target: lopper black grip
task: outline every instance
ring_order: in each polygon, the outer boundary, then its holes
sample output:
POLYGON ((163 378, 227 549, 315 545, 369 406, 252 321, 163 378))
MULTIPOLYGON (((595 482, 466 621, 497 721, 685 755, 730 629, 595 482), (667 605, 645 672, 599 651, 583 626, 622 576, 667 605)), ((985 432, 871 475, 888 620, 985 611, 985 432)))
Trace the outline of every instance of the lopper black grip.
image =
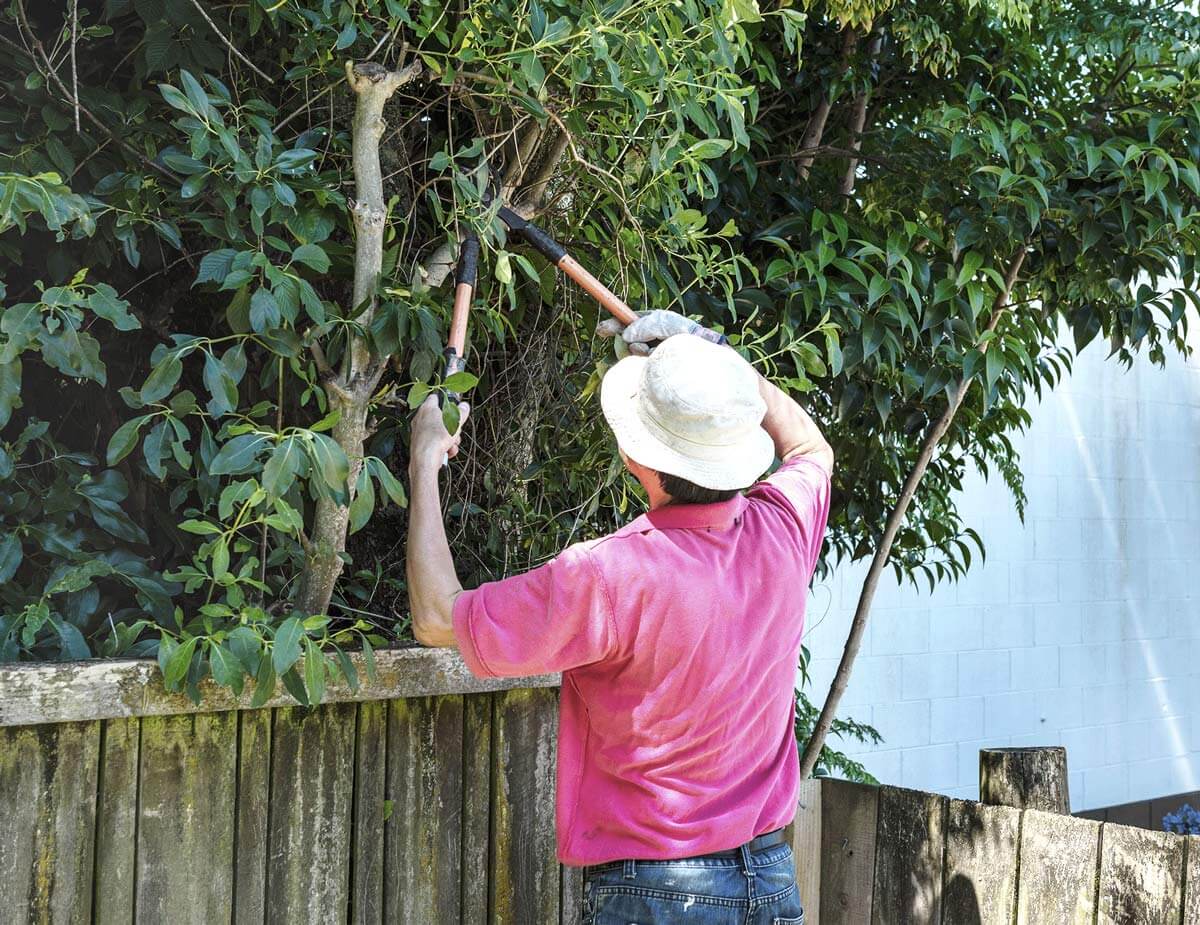
POLYGON ((465 283, 474 287, 477 279, 480 244, 478 238, 473 232, 469 232, 462 241, 457 263, 455 280, 457 284, 465 283))
POLYGON ((502 207, 497 214, 508 228, 524 237, 526 241, 547 258, 552 264, 557 265, 567 253, 566 249, 541 229, 506 207, 502 207))

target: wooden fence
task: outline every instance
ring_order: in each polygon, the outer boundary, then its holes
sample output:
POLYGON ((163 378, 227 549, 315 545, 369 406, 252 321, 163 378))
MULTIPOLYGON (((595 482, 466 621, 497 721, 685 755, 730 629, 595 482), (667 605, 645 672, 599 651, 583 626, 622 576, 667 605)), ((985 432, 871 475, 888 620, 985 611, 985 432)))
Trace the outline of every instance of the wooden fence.
POLYGON ((557 678, 523 679, 515 690, 476 680, 447 652, 380 653, 379 681, 355 694, 337 687, 328 702, 313 709, 282 705, 241 711, 230 695, 211 688, 201 713, 185 699, 162 692, 148 663, 102 663, 8 668, 0 671, 0 923, 414 923, 576 923, 581 878, 554 860, 554 778, 557 678))
POLYGON ((940 925, 1200 925, 1200 836, 1182 836, 1045 812, 967 802, 925 792, 825 780, 805 782, 793 840, 809 925, 861 925, 865 923, 929 923, 940 925), (805 868, 805 857, 820 858, 819 869, 805 868))
MULTIPOLYGON (((97 662, 0 668, 0 923, 340 923, 576 925, 581 905, 580 872, 559 867, 553 850, 557 677, 522 679, 517 687, 473 679, 454 654, 424 650, 380 654, 379 679, 355 692, 334 685, 319 708, 298 708, 281 695, 255 711, 223 690, 208 688, 202 710, 160 688, 152 662, 97 662)), ((825 780, 805 782, 792 837, 808 924, 927 923, 931 925, 1117 923, 1132 925, 1200 925, 1200 837, 1188 838, 1044 812, 980 805, 922 792, 825 780)))

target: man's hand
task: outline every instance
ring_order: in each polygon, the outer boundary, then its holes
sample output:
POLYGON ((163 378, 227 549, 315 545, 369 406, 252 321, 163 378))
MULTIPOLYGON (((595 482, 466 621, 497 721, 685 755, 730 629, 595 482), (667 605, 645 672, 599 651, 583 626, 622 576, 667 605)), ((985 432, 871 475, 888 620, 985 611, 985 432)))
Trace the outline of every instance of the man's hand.
POLYGON ((453 458, 458 452, 461 442, 463 428, 469 413, 469 405, 464 402, 458 405, 460 418, 458 430, 452 435, 446 429, 437 396, 431 394, 422 404, 414 417, 411 429, 409 466, 410 476, 440 468, 446 458, 453 458))
POLYGON ((652 344, 678 334, 687 334, 700 337, 716 344, 724 344, 728 341, 723 335, 711 330, 684 316, 668 310, 655 310, 639 313, 638 319, 626 327, 618 319, 610 318, 600 323, 595 330, 598 336, 615 338, 615 344, 618 355, 623 356, 629 353, 646 357, 651 351, 652 344))

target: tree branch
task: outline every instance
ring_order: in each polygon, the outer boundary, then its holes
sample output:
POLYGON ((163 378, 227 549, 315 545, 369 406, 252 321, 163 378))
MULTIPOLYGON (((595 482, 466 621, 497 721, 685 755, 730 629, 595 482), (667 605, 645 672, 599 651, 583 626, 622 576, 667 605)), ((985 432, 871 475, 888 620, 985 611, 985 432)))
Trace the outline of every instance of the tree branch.
MULTIPOLYGON (((889 560, 894 542, 921 480, 933 458, 935 450, 952 423, 973 381, 973 377, 964 379, 941 416, 929 426, 923 439, 918 457, 904 482, 895 505, 890 513, 863 584, 839 665, 813 731, 801 757, 800 768, 801 780, 809 777, 815 768, 838 707, 849 681, 854 662, 858 654, 872 603, 881 575, 889 560)), ((1018 275, 1025 259, 1027 245, 1023 245, 1011 260, 1006 274, 1004 287, 995 300, 986 332, 994 331, 1005 312, 1018 275)), ((979 348, 986 352, 988 343, 979 348)))
MULTIPOLYGON (((828 87, 823 94, 816 108, 811 115, 801 142, 801 149, 810 149, 820 147, 832 104, 832 100, 828 87)), ((844 74, 848 67, 849 58, 858 41, 858 33, 847 26, 843 34, 843 43, 839 60, 840 74, 844 74)), ((809 156, 802 156, 799 160, 799 171, 802 178, 807 179, 813 158, 809 156)))
POLYGON ((232 42, 222 31, 213 20, 198 0, 191 0, 192 4, 217 35, 230 52, 256 74, 268 82, 274 82, 272 78, 260 69, 242 52, 232 42))
MULTIPOLYGON (((850 148, 856 153, 849 158, 848 164, 838 191, 844 196, 849 196, 853 191, 855 185, 863 132, 866 123, 868 103, 871 93, 869 83, 855 98, 851 119, 850 148)), ((882 41, 882 32, 877 29, 873 34, 868 46, 867 55, 868 71, 872 70, 879 53, 882 41)))

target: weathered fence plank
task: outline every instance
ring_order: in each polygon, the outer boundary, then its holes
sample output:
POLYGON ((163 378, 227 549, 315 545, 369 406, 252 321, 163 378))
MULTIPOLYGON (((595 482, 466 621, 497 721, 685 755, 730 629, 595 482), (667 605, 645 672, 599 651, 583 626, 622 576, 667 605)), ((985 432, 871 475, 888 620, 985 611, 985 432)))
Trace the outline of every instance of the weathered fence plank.
POLYGON ((353 780, 355 704, 329 704, 314 709, 290 708, 275 710, 271 757, 271 792, 267 878, 266 922, 283 924, 344 922, 348 905, 351 813, 353 780))
POLYGON ((1147 923, 1177 923, 1181 918, 1184 880, 1185 840, 1175 835, 1104 822, 1101 835, 1098 925, 1143 925, 1147 923))
POLYGON ((1018 892, 1017 925, 1091 925, 1096 915, 1095 895, 1101 823, 1038 810, 1027 810, 1022 814, 1018 892))
POLYGON ((871 921, 878 813, 878 788, 835 780, 827 780, 822 783, 821 811, 821 877, 819 914, 821 925, 859 925, 871 921))
POLYGON ((583 913, 583 869, 563 866, 561 873, 560 906, 560 925, 580 925, 583 913))
POLYGON ((107 720, 102 729, 98 785, 95 856, 93 916, 97 925, 127 925, 135 919, 135 881, 137 816, 139 773, 140 720, 134 719, 107 720))
POLYGON ((352 839, 352 883, 350 920, 353 925, 380 925, 384 920, 385 821, 388 813, 386 793, 388 706, 386 702, 366 702, 358 706, 355 751, 356 772, 354 798, 354 821, 352 839))
POLYGON ((1193 925, 1200 922, 1200 835, 1186 836, 1186 870, 1184 892, 1184 908, 1183 919, 1184 925, 1193 925))
MULTIPOLYGON (((216 712, 249 708, 255 685, 248 683, 240 699, 225 687, 206 681, 199 685, 203 700, 198 705, 183 694, 164 690, 156 660, 137 659, 0 665, 0 727, 142 716, 216 712)), ((362 680, 357 693, 341 680, 329 682, 323 703, 354 702, 502 690, 514 687, 514 679, 477 678, 469 672, 456 650, 417 648, 381 650, 376 655, 376 677, 370 681, 360 653, 350 655, 362 680)), ((517 680, 523 688, 556 687, 560 682, 559 675, 544 675, 517 680)), ((267 707, 293 707, 296 701, 281 687, 265 702, 267 707)))
POLYGON ((136 889, 138 918, 144 921, 229 921, 233 906, 234 806, 232 798, 236 784, 236 715, 228 712, 187 716, 145 718, 142 723, 140 757, 140 793, 137 834, 137 876, 136 889))
POLYGON ((942 922, 946 925, 1010 925, 1015 910, 1020 812, 1010 807, 992 806, 950 799, 947 810, 945 861, 943 877, 942 922))
POLYGON ((872 922, 882 925, 889 923, 936 922, 941 921, 942 871, 945 837, 946 798, 935 794, 886 786, 880 788, 872 913, 872 922))
POLYGON ((265 919, 271 760, 272 711, 264 709, 239 713, 239 743, 236 817, 233 925, 260 925, 265 919))
POLYGON ((555 922, 559 916, 559 868, 555 861, 555 736, 548 732, 555 729, 556 697, 554 691, 524 689, 494 695, 492 783, 493 800, 490 860, 490 920, 493 925, 520 925, 555 922))
POLYGON ((389 707, 387 795, 395 807, 386 825, 386 858, 385 909, 388 922, 457 922, 460 918, 461 886, 461 859, 463 702, 461 696, 393 701, 389 707))
POLYGON ((87 923, 91 915, 96 781, 99 753, 99 723, 83 723, 0 730, 0 850, 0 914, 13 916, 13 920, 28 923, 87 923))
POLYGON ((489 849, 491 766, 492 694, 477 694, 464 697, 462 839, 461 925, 486 925, 488 917, 488 877, 475 874, 489 870, 489 849))
POLYGON ((822 781, 817 778, 801 782, 796 816, 791 828, 791 843, 793 851, 800 900, 806 912, 806 922, 810 925, 818 925, 820 918, 821 849, 822 831, 822 781))

